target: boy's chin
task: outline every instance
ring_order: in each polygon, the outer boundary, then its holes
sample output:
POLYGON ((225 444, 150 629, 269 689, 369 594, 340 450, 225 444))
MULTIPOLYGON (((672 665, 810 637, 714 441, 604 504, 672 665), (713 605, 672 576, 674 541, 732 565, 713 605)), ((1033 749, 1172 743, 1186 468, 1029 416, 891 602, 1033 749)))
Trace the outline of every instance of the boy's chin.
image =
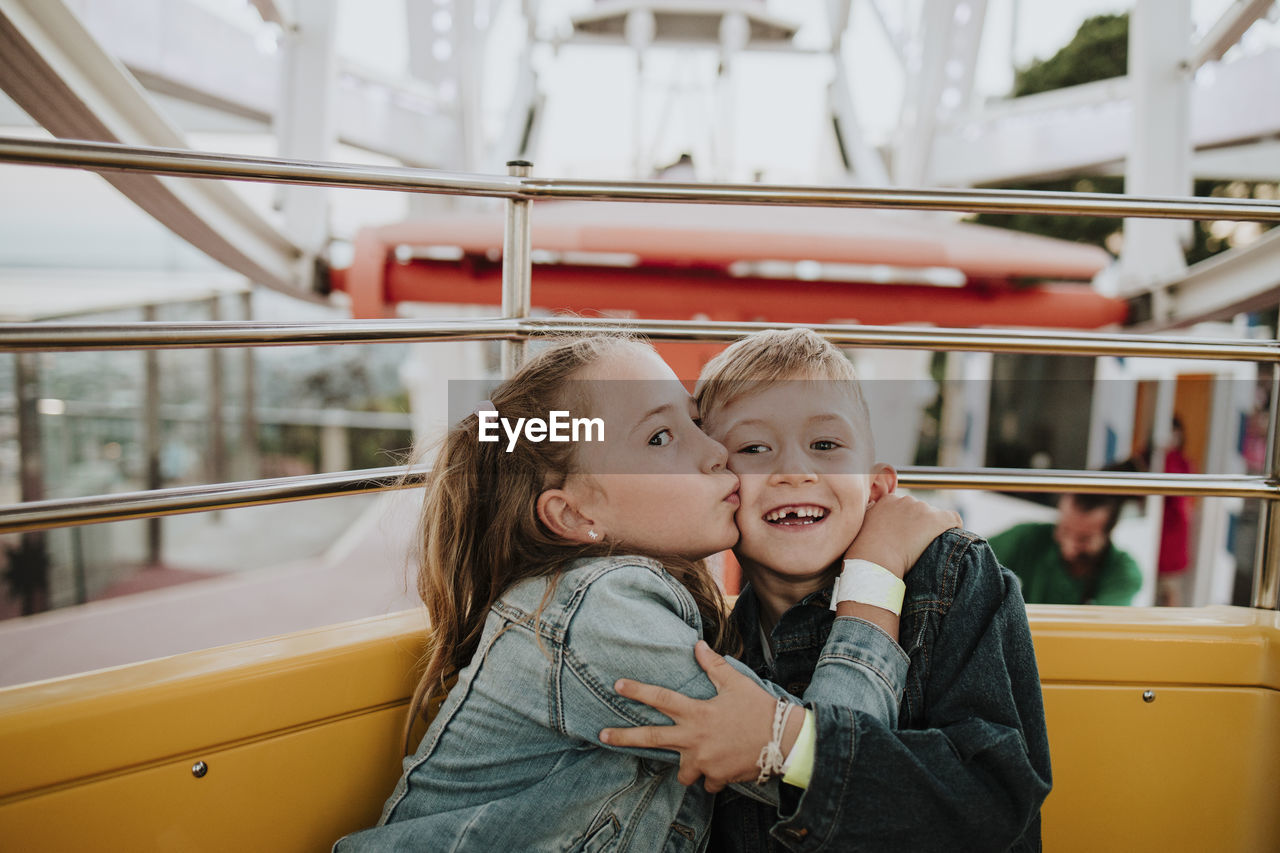
POLYGON ((838 558, 834 562, 820 563, 794 563, 784 562, 767 565, 740 554, 735 550, 735 554, 748 577, 753 573, 766 573, 783 580, 793 580, 798 583, 810 583, 819 578, 833 579, 840 571, 842 563, 838 558))

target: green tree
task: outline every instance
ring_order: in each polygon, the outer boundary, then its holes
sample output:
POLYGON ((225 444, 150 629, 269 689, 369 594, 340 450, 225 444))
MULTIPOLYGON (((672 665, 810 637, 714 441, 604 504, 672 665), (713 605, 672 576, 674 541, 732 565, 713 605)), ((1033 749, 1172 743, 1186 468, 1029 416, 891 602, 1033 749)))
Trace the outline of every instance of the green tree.
MULTIPOLYGON (((1048 59, 1035 61, 1015 74, 1013 96, 1022 96, 1127 75, 1129 15, 1125 14, 1093 16, 1083 22, 1069 43, 1048 59)), ((1114 252, 1118 251, 1123 220, 1106 218, 1032 214, 979 214, 972 220, 979 223, 1101 246, 1114 252)), ((1259 232, 1253 223, 1225 224, 1198 221, 1193 231, 1193 244, 1185 253, 1189 265, 1231 247, 1241 238, 1259 232)), ((1047 181, 1038 181, 1002 185, 1008 188, 1060 192, 1087 192, 1120 193, 1124 191, 1123 176, 1079 175, 1047 181)), ((1195 181, 1193 192, 1198 196, 1275 199, 1280 189, 1276 183, 1195 181)))
POLYGON ((1027 67, 1016 72, 1013 95, 1018 97, 1120 76, 1127 75, 1128 13, 1117 15, 1101 15, 1086 19, 1068 44, 1047 60, 1035 60, 1027 67))

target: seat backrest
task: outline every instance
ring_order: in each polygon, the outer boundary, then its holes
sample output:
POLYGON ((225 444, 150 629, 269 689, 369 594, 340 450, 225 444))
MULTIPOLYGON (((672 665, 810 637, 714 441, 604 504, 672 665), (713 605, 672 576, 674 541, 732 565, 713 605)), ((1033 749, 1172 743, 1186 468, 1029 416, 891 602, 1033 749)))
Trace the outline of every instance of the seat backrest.
MULTIPOLYGON (((191 850, 322 851, 343 833, 372 824, 401 769, 401 728, 423 648, 424 617, 415 611, 217 649, 0 691, 0 849, 191 850)), ((1030 614, 1045 695, 1055 783, 1043 813, 1047 849, 1280 849, 1280 812, 1272 807, 1280 776, 1280 629, 1276 613, 1238 608, 1187 610, 1031 606, 1030 614)))

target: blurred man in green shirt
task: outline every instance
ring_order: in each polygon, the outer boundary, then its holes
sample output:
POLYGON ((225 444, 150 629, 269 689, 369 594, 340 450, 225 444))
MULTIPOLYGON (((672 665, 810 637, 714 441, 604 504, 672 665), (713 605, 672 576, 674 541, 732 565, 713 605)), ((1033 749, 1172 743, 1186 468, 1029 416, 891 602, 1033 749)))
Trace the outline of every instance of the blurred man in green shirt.
POLYGON ((1001 564, 1015 573, 1021 582, 1024 599, 1029 603, 1129 605, 1142 585, 1141 571, 1132 557, 1111 543, 1111 534, 1119 515, 1124 496, 1103 494, 1066 494, 1058 500, 1059 518, 1056 524, 1042 523, 1020 524, 988 539, 1001 564))

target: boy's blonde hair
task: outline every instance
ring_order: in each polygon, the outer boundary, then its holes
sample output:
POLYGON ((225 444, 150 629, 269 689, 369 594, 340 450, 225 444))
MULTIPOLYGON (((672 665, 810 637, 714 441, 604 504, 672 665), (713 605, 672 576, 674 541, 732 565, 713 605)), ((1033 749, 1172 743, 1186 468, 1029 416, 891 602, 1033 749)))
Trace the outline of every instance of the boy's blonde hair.
POLYGON ((762 384, 793 380, 825 380, 847 382, 856 420, 871 435, 869 410, 853 365, 837 347, 811 330, 799 328, 784 330, 767 330, 755 333, 737 341, 710 361, 703 369, 696 385, 694 395, 701 415, 705 420, 714 411, 746 393, 759 390, 762 384))

